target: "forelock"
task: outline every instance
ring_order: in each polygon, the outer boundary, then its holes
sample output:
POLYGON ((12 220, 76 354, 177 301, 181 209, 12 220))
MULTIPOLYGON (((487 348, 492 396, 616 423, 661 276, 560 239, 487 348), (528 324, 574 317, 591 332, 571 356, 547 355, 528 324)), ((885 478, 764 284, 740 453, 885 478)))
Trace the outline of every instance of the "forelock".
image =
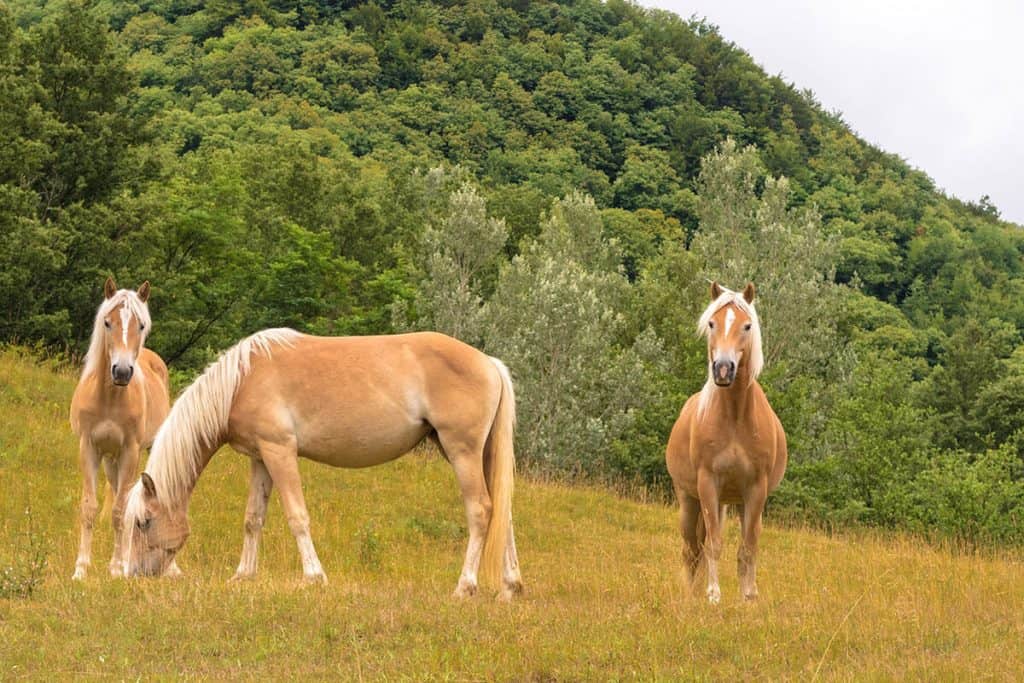
POLYGON ((753 304, 746 301, 741 293, 723 288, 722 294, 710 303, 699 318, 697 326, 697 332, 699 336, 706 336, 710 330, 709 324, 713 317, 722 309, 731 304, 746 314, 754 325, 759 327, 759 320, 753 304))

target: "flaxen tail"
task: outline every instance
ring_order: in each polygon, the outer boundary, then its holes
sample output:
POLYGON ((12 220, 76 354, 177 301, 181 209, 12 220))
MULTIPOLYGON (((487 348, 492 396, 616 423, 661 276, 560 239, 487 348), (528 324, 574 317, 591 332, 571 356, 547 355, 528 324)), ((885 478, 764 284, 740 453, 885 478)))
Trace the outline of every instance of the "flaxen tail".
POLYGON ((486 443, 484 456, 486 481, 492 504, 492 514, 484 545, 481 564, 481 576, 496 586, 500 586, 505 553, 510 531, 512 516, 511 504, 514 485, 515 459, 513 442, 516 410, 514 390, 509 370, 499 359, 491 358, 500 374, 502 386, 498 408, 486 443))

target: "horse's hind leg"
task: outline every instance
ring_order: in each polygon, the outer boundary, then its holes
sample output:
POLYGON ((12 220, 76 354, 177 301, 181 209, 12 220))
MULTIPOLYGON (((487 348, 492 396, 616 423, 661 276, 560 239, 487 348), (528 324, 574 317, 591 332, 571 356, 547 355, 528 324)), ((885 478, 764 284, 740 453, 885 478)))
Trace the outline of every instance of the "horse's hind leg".
POLYGON ((83 436, 80 440, 79 464, 82 476, 82 491, 80 503, 80 541, 75 570, 72 578, 76 580, 84 580, 91 562, 91 549, 93 530, 98 509, 96 485, 100 458, 88 438, 83 436))
POLYGON ((503 563, 503 589, 499 597, 504 600, 508 600, 517 595, 521 594, 523 589, 522 582, 514 536, 513 526, 511 521, 510 521, 505 553, 503 563))
POLYGON ((469 533, 466 555, 458 583, 453 593, 454 597, 465 598, 474 595, 478 587, 478 571, 492 509, 492 505, 484 477, 482 452, 484 437, 474 438, 450 431, 444 432, 439 431, 440 442, 454 470, 464 502, 469 533))
POLYGON ((747 492, 743 506, 742 523, 742 530, 737 560, 737 565, 742 595, 747 600, 753 600, 757 598, 758 594, 756 583, 756 559, 759 537, 762 525, 762 515, 767 495, 767 483, 764 480, 747 492))
POLYGON ((258 563, 258 546, 264 522, 268 502, 273 486, 273 481, 267 468, 262 461, 253 456, 251 463, 250 489, 245 516, 243 548, 239 565, 231 580, 238 580, 248 578, 256 574, 258 563))
POLYGON ((263 440, 258 441, 259 456, 262 460, 273 482, 277 486, 289 526, 296 540, 302 561, 304 577, 310 581, 327 582, 310 535, 310 521, 302 490, 299 472, 297 451, 294 437, 290 437, 288 443, 284 444, 263 440))

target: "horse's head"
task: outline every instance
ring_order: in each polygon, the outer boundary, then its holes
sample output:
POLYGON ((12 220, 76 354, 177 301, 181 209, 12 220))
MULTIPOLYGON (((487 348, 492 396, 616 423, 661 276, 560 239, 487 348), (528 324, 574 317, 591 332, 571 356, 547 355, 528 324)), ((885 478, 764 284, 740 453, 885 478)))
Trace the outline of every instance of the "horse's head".
POLYGON ((711 303, 700 318, 699 331, 707 337, 709 370, 711 379, 718 386, 727 387, 732 385, 740 369, 744 368, 751 379, 755 379, 760 372, 763 361, 759 323, 753 305, 755 290, 753 283, 748 283, 742 293, 733 292, 714 282, 711 286, 711 303))
POLYGON ((124 515, 124 528, 127 539, 125 554, 125 575, 130 576, 159 576, 164 573, 188 538, 190 531, 187 514, 187 506, 183 504, 172 506, 160 501, 157 494, 155 483, 148 473, 144 472, 129 494, 124 515))
POLYGON ((127 386, 134 375, 137 358, 143 347, 149 331, 150 319, 147 306, 150 290, 148 281, 144 282, 137 291, 125 290, 118 290, 113 278, 108 277, 104 285, 105 302, 100 308, 96 321, 97 329, 94 334, 99 332, 99 326, 102 321, 104 342, 106 349, 106 357, 110 359, 110 371, 113 383, 118 386, 127 386))

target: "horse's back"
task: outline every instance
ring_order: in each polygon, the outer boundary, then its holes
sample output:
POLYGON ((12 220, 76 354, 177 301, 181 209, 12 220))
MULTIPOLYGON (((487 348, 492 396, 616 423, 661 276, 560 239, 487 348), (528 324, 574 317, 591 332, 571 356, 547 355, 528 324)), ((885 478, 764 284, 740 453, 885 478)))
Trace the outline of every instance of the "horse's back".
POLYGON ((372 465, 408 451, 433 429, 441 431, 446 425, 463 421, 489 425, 501 394, 501 378, 496 366, 485 354, 451 337, 437 333, 414 333, 399 335, 343 337, 296 336, 291 342, 272 346, 269 354, 254 353, 250 370, 241 381, 231 409, 228 434, 232 444, 249 453, 263 440, 276 441, 294 435, 300 454, 330 464, 355 467, 372 465))
POLYGON ((148 348, 143 347, 140 353, 138 360, 139 364, 144 366, 143 368, 147 376, 160 378, 166 393, 169 382, 169 374, 167 366, 159 355, 148 348))
POLYGON ((776 424, 776 455, 774 465, 768 479, 768 491, 770 492, 776 489, 784 476, 788 462, 788 444, 784 429, 778 416, 772 411, 773 416, 776 424))
POLYGON ((763 388, 755 382, 754 387, 757 399, 756 403, 758 414, 755 418, 754 427, 748 437, 751 454, 756 453, 764 459, 762 468, 766 477, 769 492, 773 491, 779 484, 784 475, 788 459, 787 443, 784 429, 781 422, 764 393, 763 388), (769 439, 764 438, 765 431, 770 435, 769 439), (762 446, 764 441, 771 441, 762 446))

